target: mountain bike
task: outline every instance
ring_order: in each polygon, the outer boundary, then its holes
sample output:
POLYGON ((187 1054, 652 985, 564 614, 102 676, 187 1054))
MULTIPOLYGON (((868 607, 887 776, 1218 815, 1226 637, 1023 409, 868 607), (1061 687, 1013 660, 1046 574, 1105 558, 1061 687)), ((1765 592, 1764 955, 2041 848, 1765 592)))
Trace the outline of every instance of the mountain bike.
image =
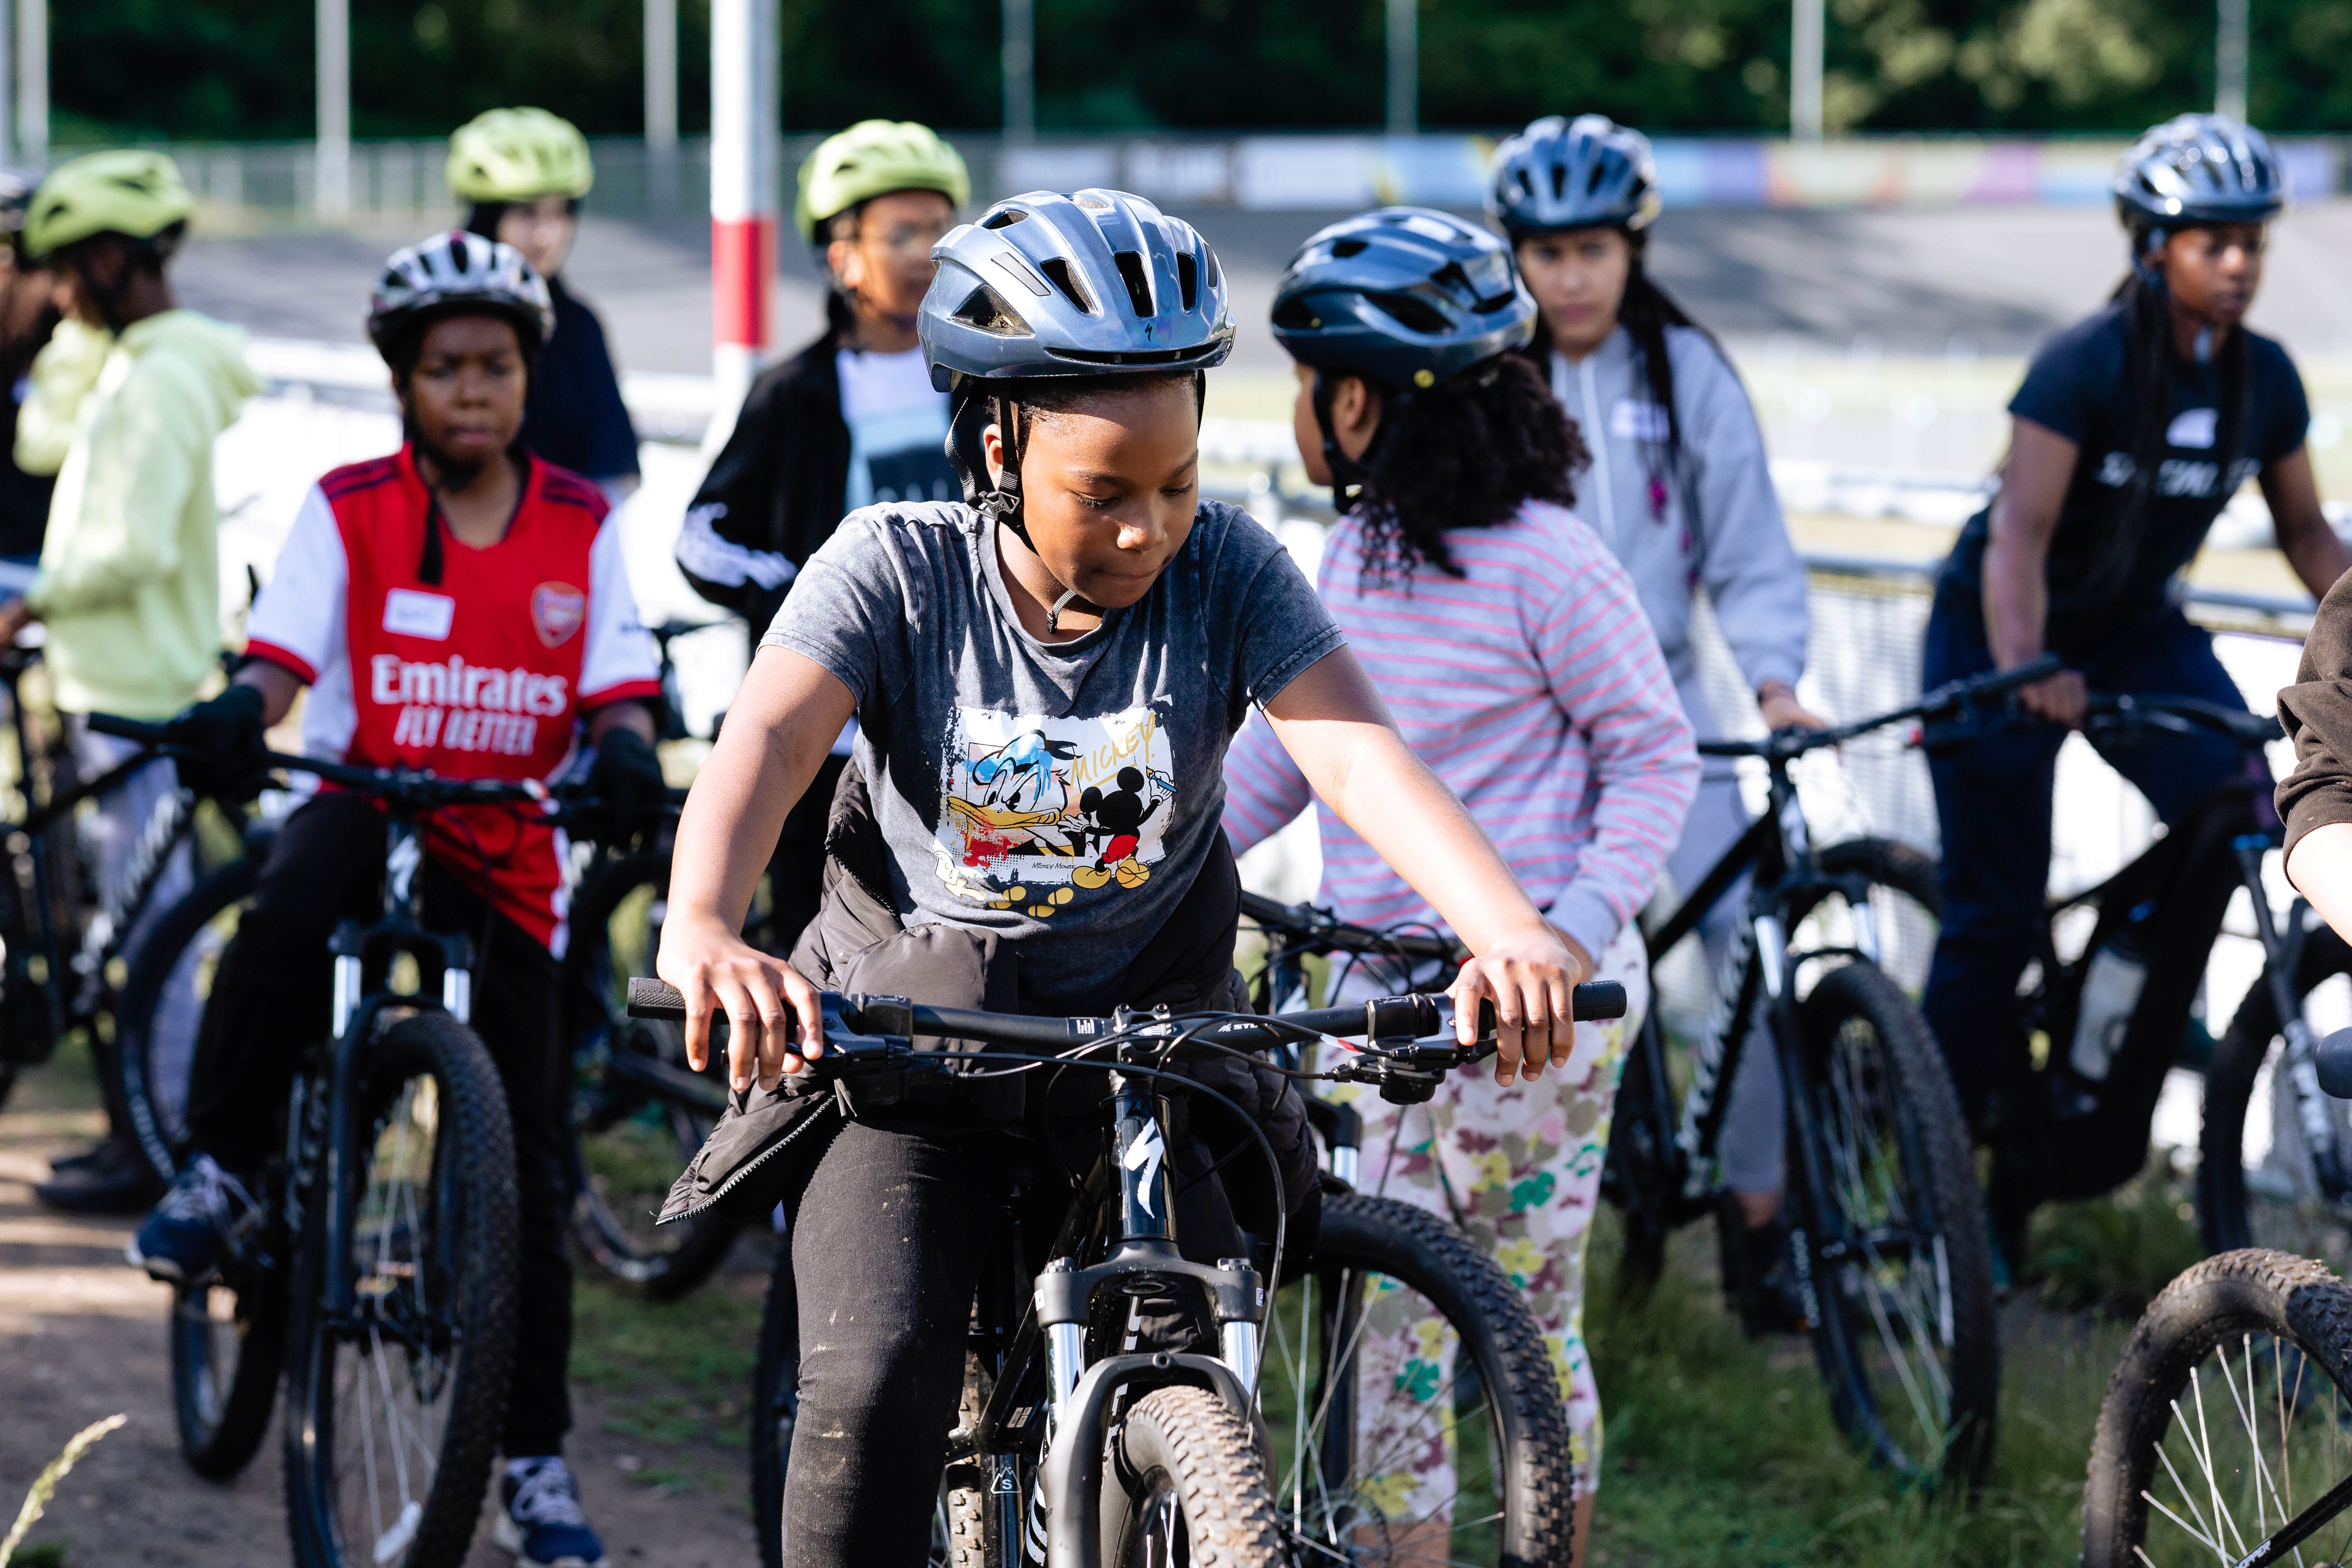
POLYGON ((1990 1458, 1998 1401, 1999 1352, 1990 1252, 1969 1138, 1939 1050, 1912 1000, 1881 966, 1880 910, 1895 879, 1916 869, 1878 840, 1815 850, 1790 771, 1799 757, 1893 725, 1949 720, 1992 703, 2056 668, 2045 660, 2022 669, 1953 682, 1897 710, 1821 731, 1781 731, 1759 740, 1701 742, 1702 755, 1761 759, 1769 777, 1767 808, 1649 939, 1654 961, 1688 935, 1741 877, 1752 874, 1748 903, 1679 1106, 1656 1009, 1642 1024, 1622 1079, 1602 1190, 1624 1216, 1625 1277, 1637 1289, 1659 1273, 1671 1230, 1710 1215, 1729 1233, 1716 1153, 1740 1054, 1760 1009, 1788 1090, 1788 1216, 1797 1294, 1836 1423, 1871 1458, 1905 1476, 1966 1482, 1979 1477, 1990 1458))
MULTIPOLYGON (((824 994, 826 1054, 809 1068, 837 1086, 835 1103, 811 1115, 895 1103, 909 1074, 937 1067, 910 1048, 915 1037, 981 1042, 954 1060, 1103 1070, 1102 1145, 1037 1273, 1029 1272, 1015 1218, 1022 1189, 1065 1190, 1047 1150, 1012 1170, 974 1311, 962 1420, 953 1436, 935 1526, 934 1561, 966 1565, 1223 1563, 1241 1568, 1313 1562, 1380 1562, 1426 1549, 1409 1521, 1389 1519, 1370 1481, 1397 1457, 1352 1453, 1353 1424, 1331 1416, 1358 1398, 1355 1352, 1381 1301, 1369 1287, 1391 1279, 1425 1295, 1486 1375, 1500 1446, 1490 1518, 1464 1522, 1501 1536, 1505 1562, 1564 1562, 1568 1510, 1557 1389, 1524 1311, 1509 1325, 1510 1289, 1495 1267, 1431 1215, 1336 1194, 1307 1279, 1323 1280, 1292 1331, 1267 1311, 1266 1279, 1284 1279, 1285 1222, 1278 1220, 1268 1269, 1245 1258, 1195 1264, 1178 1252, 1160 1089, 1184 1053, 1299 1046, 1339 1031, 1364 1036, 1363 1047, 1318 1079, 1367 1084, 1404 1103, 1432 1097, 1443 1074, 1492 1053, 1491 1030, 1471 1047, 1454 1042, 1441 998, 1412 994, 1286 1015, 1119 1013, 1108 1018, 1032 1018, 824 994), (1194 1304, 1215 1331, 1215 1350, 1124 1350, 1128 1298, 1173 1296, 1194 1304), (1261 1438, 1259 1418, 1281 1402, 1298 1415, 1261 1438)), ((783 1478, 797 1407, 797 1297, 782 1254, 763 1319, 753 1398, 754 1510, 768 1562, 779 1561, 783 1478)), ((682 1019, 682 999, 660 982, 636 981, 632 1013, 682 1019)), ((1577 988, 1576 1017, 1622 1016, 1623 989, 1603 983, 1577 988)), ((1433 1437, 1450 1410, 1431 1410, 1413 1430, 1433 1437)), ((1255 1154, 1276 1166, 1273 1147, 1255 1132, 1255 1154)), ((1180 1092, 1214 1095, 1202 1085, 1177 1079, 1180 1092)))
MULTIPOLYGON (((177 1289, 170 1325, 174 1405, 183 1453, 198 1472, 218 1479, 236 1475, 261 1444, 283 1373, 285 1479, 295 1562, 304 1568, 364 1563, 451 1568, 464 1559, 477 1524, 502 1419, 516 1330, 517 1167, 503 1085, 486 1047, 467 1025, 473 981, 471 940, 425 930, 421 918, 422 818, 447 805, 495 803, 543 811, 549 793, 534 782, 454 779, 269 753, 264 766, 308 773, 383 804, 388 868, 380 918, 342 922, 330 944, 335 981, 331 1035, 301 1060, 288 1107, 286 1146, 267 1171, 226 1263, 213 1279, 177 1289)), ((162 727, 91 716, 93 729, 160 747, 162 727)))
POLYGON ((2126 1347, 2099 1412, 2084 1500, 2083 1568, 2179 1568, 2217 1563, 2237 1568, 2334 1563, 2352 1559, 2352 1290, 2318 1261, 2265 1249, 2244 1249, 2210 1258, 2179 1275, 2147 1309, 2126 1347))
MULTIPOLYGON (((81 779, 62 732, 33 717, 23 699, 23 678, 40 659, 37 648, 0 647, 0 681, 7 694, 23 815, 0 825, 0 1100, 4 1100, 21 1068, 46 1062, 64 1035, 110 1020, 116 1044, 123 1044, 126 1021, 140 1012, 128 974, 154 949, 153 931, 144 931, 137 951, 129 946, 175 855, 184 847, 205 847, 196 816, 204 796, 185 787, 164 794, 142 835, 119 886, 93 906, 74 824, 80 804, 104 795, 157 760, 160 752, 145 750, 94 778, 81 779)), ((131 1126, 146 1148, 152 1122, 146 1095, 123 1064, 128 1049, 99 1053, 102 1064, 113 1058, 100 1085, 117 1113, 110 1120, 131 1126)), ((257 866, 250 828, 240 811, 232 817, 246 842, 203 877, 217 887, 248 886, 257 866)))

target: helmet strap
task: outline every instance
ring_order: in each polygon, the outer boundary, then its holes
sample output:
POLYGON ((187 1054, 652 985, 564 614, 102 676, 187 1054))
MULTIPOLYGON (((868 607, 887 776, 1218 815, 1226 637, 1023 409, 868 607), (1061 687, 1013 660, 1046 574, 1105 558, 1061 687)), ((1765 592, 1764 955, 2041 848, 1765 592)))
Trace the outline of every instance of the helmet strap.
MULTIPOLYGON (((1332 405, 1339 375, 1318 368, 1309 395, 1322 439, 1322 449, 1331 479, 1335 505, 1343 512, 1356 505, 1371 475, 1370 471, 1396 415, 1410 402, 1410 391, 1381 386, 1382 416, 1360 458, 1349 458, 1339 443, 1333 426, 1332 405)), ((1375 383, 1360 373, 1351 373, 1370 389, 1375 383)))
POLYGON ((950 439, 950 458, 965 485, 968 501, 984 519, 1013 534, 1042 568, 1059 595, 1047 608, 1048 634, 1059 634, 1059 616, 1075 605, 1080 612, 1102 616, 1108 613, 1063 582, 1045 564, 1024 522, 1021 486, 1022 426, 1018 404, 989 395, 982 383, 967 378, 959 388, 950 439), (1001 476, 989 480, 981 433, 992 412, 999 428, 1003 458, 1001 476), (968 425, 971 435, 971 467, 967 470, 958 431, 968 425))

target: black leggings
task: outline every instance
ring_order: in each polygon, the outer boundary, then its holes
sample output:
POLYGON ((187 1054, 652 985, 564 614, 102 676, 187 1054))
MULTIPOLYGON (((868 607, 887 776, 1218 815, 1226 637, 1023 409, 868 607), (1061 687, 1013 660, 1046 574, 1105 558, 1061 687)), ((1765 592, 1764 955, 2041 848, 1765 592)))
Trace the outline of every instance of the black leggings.
POLYGON ((889 1130, 839 1121, 827 1111, 829 1124, 807 1134, 827 1144, 808 1160, 783 1197, 799 1313, 799 1411, 791 1443, 783 1510, 783 1561, 788 1568, 918 1568, 927 1561, 934 1509, 961 1392, 971 1308, 1003 1182, 1003 1165, 984 1136, 889 1130))
MULTIPOLYGON (((358 796, 319 795, 294 813, 279 830, 236 938, 222 959, 200 1036, 191 1090, 192 1143, 233 1173, 256 1173, 281 1143, 285 1109, 300 1050, 326 1035, 331 1020, 332 976, 326 942, 341 918, 372 921, 380 911, 385 842, 383 815, 358 796)), ((557 1028, 559 965, 544 948, 428 857, 423 874, 426 918, 436 929, 465 931, 478 942, 471 1022, 499 1068, 508 1099, 518 1160, 520 1235, 518 1342, 502 1448, 514 1458, 558 1454, 571 1422, 566 1381, 572 1327, 572 1275, 563 1229, 572 1197, 568 1155, 569 1071, 557 1028)))

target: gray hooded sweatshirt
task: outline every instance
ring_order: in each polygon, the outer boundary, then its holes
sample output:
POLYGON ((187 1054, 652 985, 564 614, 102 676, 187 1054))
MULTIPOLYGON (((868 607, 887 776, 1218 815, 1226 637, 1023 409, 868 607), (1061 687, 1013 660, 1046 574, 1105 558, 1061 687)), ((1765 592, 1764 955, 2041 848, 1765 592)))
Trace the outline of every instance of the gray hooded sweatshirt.
POLYGON ((1670 327, 1667 341, 1683 437, 1684 479, 1652 489, 1652 454, 1662 454, 1667 432, 1664 412, 1652 398, 1629 331, 1622 326, 1580 363, 1549 355, 1550 385, 1592 452, 1591 467, 1578 479, 1576 513, 1598 531, 1628 570, 1695 726, 1702 737, 1720 733, 1701 695, 1689 626, 1696 590, 1705 587, 1718 624, 1750 690, 1772 679, 1795 683, 1804 667, 1809 625, 1806 574, 1790 540, 1769 474, 1760 430, 1743 386, 1721 352, 1696 328, 1670 327))

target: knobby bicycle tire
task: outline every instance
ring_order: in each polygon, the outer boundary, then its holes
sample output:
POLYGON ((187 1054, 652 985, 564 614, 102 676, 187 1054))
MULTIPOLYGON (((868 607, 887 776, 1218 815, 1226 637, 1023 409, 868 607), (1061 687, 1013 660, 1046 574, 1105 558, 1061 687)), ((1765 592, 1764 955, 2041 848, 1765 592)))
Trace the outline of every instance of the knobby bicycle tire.
POLYGON ((325 1258, 323 1217, 332 1194, 316 1194, 297 1262, 284 1443, 289 1521, 299 1568, 344 1568, 397 1561, 408 1568, 455 1568, 465 1559, 478 1520, 504 1415, 517 1331, 516 1259, 519 1231, 516 1161, 506 1097, 489 1053, 471 1029, 445 1014, 425 1012, 393 1023, 367 1050, 360 1095, 351 1195, 352 1258, 325 1258), (370 1399, 429 1388, 449 1393, 437 1445, 411 1459, 432 1466, 429 1482, 405 1482, 398 1511, 371 1504, 363 1479, 353 1492, 354 1524, 378 1531, 374 1541, 346 1541, 341 1503, 345 1465, 337 1423, 354 1405, 364 1422, 370 1399), (396 1144, 391 1159, 381 1158, 373 1131, 418 1079, 433 1085, 429 1199, 391 1204, 395 1218, 366 1218, 380 1170, 406 1157, 396 1144), (370 1326, 368 1352, 352 1357, 360 1373, 345 1399, 334 1377, 344 1330, 327 1321, 322 1300, 330 1267, 362 1272, 356 1299, 399 1302, 405 1317, 387 1305, 374 1323, 394 1325, 422 1317, 437 1338, 423 1357, 392 1331, 370 1326), (413 1258, 392 1258, 406 1224, 413 1258), (446 1323, 433 1315, 436 1299, 446 1300, 446 1323))
MULTIPOLYGON (((2324 1258, 2341 1268, 2352 1260, 2352 1231, 2318 1194, 2290 1099, 2273 1099, 2273 1150, 2265 1169, 2250 1182, 2245 1159, 2245 1124, 2262 1071, 2278 1051, 2283 1035, 2266 969, 2246 993, 2217 1048, 2205 1078, 2198 1184, 2200 1226, 2206 1251, 2216 1254, 2251 1247, 2276 1247, 2297 1255, 2324 1258)), ((2352 974, 2352 952, 2332 930, 2321 925, 2306 932, 2292 987, 2299 1000, 2337 974, 2352 974)), ((2338 1109, 2334 1111, 2339 1151, 2352 1156, 2352 1126, 2338 1109)))
POLYGON ((574 1098, 571 1120, 574 1197, 566 1224, 576 1251, 607 1278, 652 1300, 673 1300, 692 1292, 724 1263, 740 1227, 712 1211, 670 1222, 654 1240, 638 1211, 658 1207, 658 1194, 608 1192, 593 1140, 606 1132, 627 1133, 648 1149, 614 1152, 633 1166, 673 1156, 682 1170, 709 1130, 703 1113, 636 1089, 615 1086, 601 1072, 599 1053, 625 1049, 651 1051, 674 1067, 684 1068, 683 1042, 674 1026, 629 1021, 619 1006, 610 948, 612 927, 628 900, 648 888, 657 897, 667 889, 670 864, 667 856, 641 849, 598 865, 583 882, 571 907, 572 940, 565 956, 562 986, 565 1034, 574 1064, 574 1098))
POLYGON ((1791 1111, 1791 1190, 1810 1239, 1844 1236, 1857 1250, 1835 1263, 1812 1268, 1817 1309, 1811 1339, 1837 1423, 1858 1447, 1898 1473, 1965 1484, 1979 1478, 1991 1455, 1998 1407, 2000 1354, 1989 1243, 1971 1148, 1939 1049, 1916 1007, 1884 972, 1857 961, 1826 973, 1797 1008, 1805 1096, 1817 1144, 1812 1160, 1798 1157, 1803 1128, 1791 1111), (1872 1371, 1878 1352, 1891 1363, 1882 1375, 1872 1371), (1815 1170, 1827 1181, 1827 1190, 1814 1190, 1815 1170), (1884 1289, 1900 1263, 1899 1285, 1884 1289), (1926 1342, 1916 1362, 1909 1347, 1926 1342))
MULTIPOLYGON (((1363 1277, 1376 1273, 1425 1300, 1457 1338, 1456 1368, 1465 1360, 1483 1391, 1496 1453, 1489 1477, 1500 1515, 1491 1561, 1516 1565, 1565 1563, 1570 1552, 1573 1484, 1566 1415, 1551 1358, 1520 1288, 1459 1228, 1438 1215, 1398 1200, 1350 1193, 1327 1195, 1319 1238, 1303 1280, 1286 1289, 1273 1310, 1305 1302, 1309 1282, 1316 1282, 1326 1301, 1360 1293, 1363 1277)), ((1274 1477, 1276 1501, 1286 1534, 1306 1545, 1299 1560, 1314 1561, 1332 1547, 1332 1518, 1370 1518, 1346 1490, 1360 1462, 1350 1412, 1316 1421, 1320 1394, 1331 1358, 1318 1350, 1313 1369, 1303 1364, 1306 1331, 1293 1332, 1286 1318, 1271 1333, 1260 1387, 1276 1456, 1294 1469, 1274 1477), (1307 1450, 1321 1454, 1322 1499, 1295 1468, 1307 1450), (1300 1430, 1299 1403, 1280 1397, 1285 1382, 1305 1395, 1307 1430, 1300 1430), (1331 1474, 1344 1461, 1349 1476, 1331 1474)), ((1391 1558, 1364 1538, 1383 1532, 1344 1521, 1338 1531, 1353 1539, 1351 1561, 1377 1564, 1391 1558)), ((1352 1369, 1355 1352, 1342 1337, 1341 1349, 1352 1369)), ((1411 1552, 1396 1563, 1420 1561, 1411 1552)))
POLYGON ((287 1280, 282 1268, 252 1270, 235 1287, 219 1282, 175 1288, 169 1332, 175 1421, 182 1454, 198 1475, 225 1481, 239 1474, 261 1446, 271 1416, 285 1356, 288 1311, 287 1280))
MULTIPOLYGON (((174 1177, 184 1135, 185 1074, 193 1065, 193 1040, 163 1042, 161 1032, 166 1021, 159 1017, 168 984, 177 975, 191 986, 190 996, 201 1002, 209 977, 183 970, 217 962, 220 952, 205 952, 196 944, 211 942, 216 922, 253 894, 259 875, 261 857, 247 854, 203 877, 189 892, 163 912, 132 955, 129 975, 116 1005, 117 1049, 112 1052, 120 1098, 142 1154, 159 1178, 168 1183, 174 1177), (185 1063, 178 1059, 182 1044, 188 1046, 185 1063)), ((193 1026, 201 1016, 201 1005, 194 1017, 168 1021, 173 1028, 193 1026)))
MULTIPOLYGON (((2084 1500, 2082 1568, 2170 1568, 2177 1563, 2233 1562, 2252 1552, 2265 1533, 2346 1476, 2352 1443, 2346 1418, 2352 1392, 2352 1291, 2320 1262, 2251 1248, 2205 1259, 2171 1281, 2144 1313, 2123 1352, 2099 1411, 2084 1500), (2263 1451, 2274 1420, 2282 1453, 2293 1450, 2293 1470, 2263 1451), (2229 1426, 2251 1415, 2253 1419, 2233 1435, 2229 1426)), ((2294 1562, 2341 1561, 2352 1529, 2340 1515, 2294 1562)))
POLYGON ((1116 1462, 1105 1468, 1101 1530, 1107 1568, 1152 1568, 1184 1562, 1220 1568, 1286 1568, 1291 1561, 1285 1551, 1253 1426, 1208 1390, 1190 1385, 1155 1388, 1132 1404, 1115 1432, 1112 1446, 1116 1462), (1172 1544, 1180 1529, 1181 1546, 1172 1544))

